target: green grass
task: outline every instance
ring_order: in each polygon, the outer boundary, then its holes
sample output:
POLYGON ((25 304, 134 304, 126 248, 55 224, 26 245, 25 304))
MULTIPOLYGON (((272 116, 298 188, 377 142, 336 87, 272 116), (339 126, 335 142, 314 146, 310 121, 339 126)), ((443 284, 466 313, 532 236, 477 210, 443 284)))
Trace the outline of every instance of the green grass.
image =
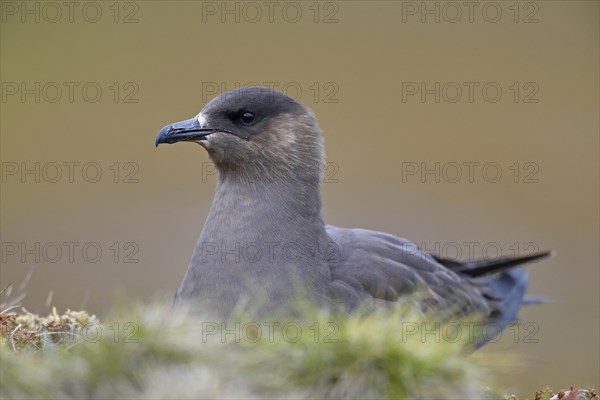
POLYGON ((485 388, 491 384, 489 370, 500 358, 490 364, 490 355, 477 352, 469 356, 463 342, 422 342, 420 335, 404 336, 398 331, 403 321, 424 321, 421 314, 402 306, 365 315, 335 316, 316 310, 307 318, 290 320, 278 319, 279 326, 250 322, 241 318, 228 320, 225 328, 239 333, 223 333, 220 324, 206 314, 195 314, 159 305, 131 307, 104 319, 102 324, 85 312, 68 312, 59 316, 55 311, 44 319, 29 313, 16 313, 15 309, 2 312, 2 346, 0 395, 4 398, 244 398, 252 397, 289 398, 484 398, 492 395, 485 388), (43 336, 42 331, 54 332, 43 336))
MULTIPOLYGON (((515 396, 502 396, 494 389, 494 377, 500 375, 514 376, 517 365, 511 355, 494 353, 484 349, 473 353, 466 336, 456 341, 423 339, 420 334, 407 334, 406 323, 414 326, 432 322, 428 316, 411 305, 415 302, 405 302, 373 313, 355 313, 351 315, 335 315, 305 305, 294 319, 274 318, 253 322, 244 311, 222 324, 207 313, 192 312, 162 304, 125 306, 100 320, 84 311, 69 311, 59 315, 54 308, 50 315, 43 317, 15 308, 0 307, 0 398, 111 398, 149 399, 164 398, 364 398, 483 399, 488 398, 517 400, 515 396)), ((549 389, 534 394, 537 400, 584 398, 599 399, 593 391, 568 391, 554 395, 549 389)))

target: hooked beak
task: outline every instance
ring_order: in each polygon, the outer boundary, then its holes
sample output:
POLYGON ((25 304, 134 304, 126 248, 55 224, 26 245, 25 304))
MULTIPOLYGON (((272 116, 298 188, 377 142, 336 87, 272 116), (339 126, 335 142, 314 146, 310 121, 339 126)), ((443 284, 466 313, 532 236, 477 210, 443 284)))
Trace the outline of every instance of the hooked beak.
POLYGON ((182 141, 187 141, 206 140, 206 137, 212 133, 217 132, 218 129, 201 126, 197 118, 195 116, 194 118, 165 126, 159 132, 154 143, 157 146, 162 143, 166 143, 170 144, 182 141))

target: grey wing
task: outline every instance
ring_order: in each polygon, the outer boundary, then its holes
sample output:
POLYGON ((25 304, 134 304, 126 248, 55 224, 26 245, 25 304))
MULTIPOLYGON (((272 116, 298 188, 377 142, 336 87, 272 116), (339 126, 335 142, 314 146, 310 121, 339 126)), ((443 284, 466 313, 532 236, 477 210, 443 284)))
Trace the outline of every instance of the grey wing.
POLYGON ((490 313, 489 304, 481 290, 465 276, 443 265, 430 255, 422 251, 413 243, 408 240, 390 234, 362 229, 345 229, 327 225, 327 232, 338 247, 340 257, 332 265, 332 282, 330 286, 331 296, 352 308, 365 299, 372 299, 384 301, 395 301, 401 296, 420 290, 425 296, 426 303, 453 306, 457 314, 467 314, 477 310, 486 314, 490 313))

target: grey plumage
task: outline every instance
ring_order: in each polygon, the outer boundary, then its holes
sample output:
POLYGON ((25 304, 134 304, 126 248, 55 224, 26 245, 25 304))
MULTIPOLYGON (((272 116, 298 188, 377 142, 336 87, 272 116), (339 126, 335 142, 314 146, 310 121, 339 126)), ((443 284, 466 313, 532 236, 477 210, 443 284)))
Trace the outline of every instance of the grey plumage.
POLYGON ((215 197, 186 274, 176 296, 176 302, 207 303, 220 313, 227 316, 242 298, 254 303, 267 312, 286 305, 299 293, 323 306, 337 303, 350 310, 367 301, 383 305, 418 290, 425 292, 423 303, 442 304, 454 307, 454 315, 482 314, 502 327, 514 320, 525 299, 528 278, 525 271, 515 267, 523 262, 543 257, 545 253, 522 259, 517 258, 463 263, 437 258, 420 250, 408 240, 389 234, 361 229, 346 229, 325 225, 321 212, 321 183, 325 159, 322 133, 311 111, 289 97, 270 89, 252 87, 226 92, 209 102, 196 118, 164 127, 158 134, 155 144, 193 141, 205 147, 219 172, 215 197))

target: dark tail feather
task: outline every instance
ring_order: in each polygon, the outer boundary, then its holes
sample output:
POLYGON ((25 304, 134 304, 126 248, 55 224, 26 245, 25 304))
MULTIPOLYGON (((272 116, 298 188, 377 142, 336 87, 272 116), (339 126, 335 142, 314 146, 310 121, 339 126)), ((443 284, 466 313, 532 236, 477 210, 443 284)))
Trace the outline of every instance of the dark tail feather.
MULTIPOLYGON (((489 300, 493 310, 486 321, 487 324, 494 324, 498 332, 517 319, 518 310, 525 304, 539 303, 546 301, 543 297, 526 296, 528 281, 528 273, 521 268, 514 268, 520 265, 547 257, 551 255, 551 250, 522 257, 505 257, 494 260, 482 260, 466 262, 459 262, 432 256, 441 264, 458 273, 463 274, 483 284, 480 288, 484 296, 489 300)), ((479 348, 489 341, 496 339, 482 335, 475 343, 475 348, 479 348)))
POLYGON ((526 296, 523 300, 523 304, 526 305, 532 304, 536 304, 548 302, 550 301, 547 297, 541 296, 526 296))
MULTIPOLYGON (((528 301, 525 295, 528 285, 528 273, 523 269, 519 268, 515 268, 504 272, 487 284, 487 288, 489 292, 493 293, 493 297, 498 299, 492 312, 487 319, 486 324, 492 324, 498 329, 490 330, 493 332, 500 332, 511 323, 517 319, 517 315, 522 305, 528 301)), ((475 348, 479 348, 491 340, 497 339, 494 337, 487 337, 484 333, 475 344, 475 348)))
POLYGON ((506 271, 516 266, 541 259, 549 256, 553 253, 550 250, 522 257, 504 257, 493 260, 481 260, 464 262, 460 262, 453 260, 446 259, 433 255, 434 258, 443 265, 456 272, 462 273, 471 277, 478 277, 506 271))

